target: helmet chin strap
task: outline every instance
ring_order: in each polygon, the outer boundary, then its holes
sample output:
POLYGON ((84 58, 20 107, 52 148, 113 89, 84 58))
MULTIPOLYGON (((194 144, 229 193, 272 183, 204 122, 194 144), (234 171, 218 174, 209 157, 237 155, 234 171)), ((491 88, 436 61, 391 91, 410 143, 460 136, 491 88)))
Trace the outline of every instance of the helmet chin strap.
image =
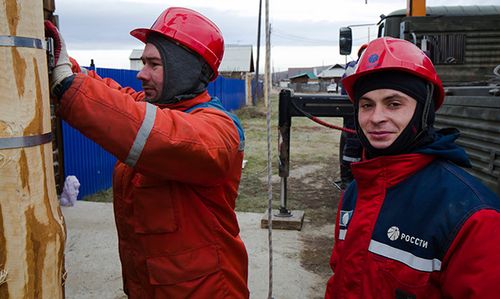
POLYGON ((430 109, 434 109, 431 106, 433 100, 434 90, 434 85, 430 83, 427 83, 427 94, 426 99, 424 105, 422 116, 422 132, 428 131, 427 130, 429 126, 428 121, 430 110, 430 109))
POLYGON ((423 104, 421 123, 421 129, 410 144, 410 148, 415 148, 416 144, 417 146, 424 134, 428 133, 428 130, 431 125, 429 123, 429 115, 434 106, 432 105, 434 90, 434 85, 430 83, 426 84, 427 93, 424 105, 423 104))

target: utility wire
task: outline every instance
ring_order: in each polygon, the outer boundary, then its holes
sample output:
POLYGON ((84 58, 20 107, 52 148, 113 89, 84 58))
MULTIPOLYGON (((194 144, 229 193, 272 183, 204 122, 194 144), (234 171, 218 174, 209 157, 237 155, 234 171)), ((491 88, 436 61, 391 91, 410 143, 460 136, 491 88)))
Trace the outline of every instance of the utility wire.
POLYGON ((305 116, 311 120, 321 125, 329 128, 338 130, 343 131, 347 133, 354 134, 358 134, 355 130, 340 126, 338 126, 328 123, 309 113, 299 108, 297 104, 296 104, 294 100, 291 101, 291 102, 295 109, 302 113, 305 116))
MULTIPOLYGON (((339 42, 338 38, 330 39, 331 40, 307 37, 295 34, 291 34, 275 28, 274 27, 272 33, 273 37, 277 37, 278 39, 298 42, 302 42, 313 43, 317 45, 333 46, 337 46, 339 42)), ((359 36, 352 41, 362 43, 366 42, 369 36, 365 35, 359 36)))
POLYGON ((333 45, 338 44, 338 39, 329 39, 331 40, 324 39, 320 39, 308 37, 306 37, 294 34, 287 33, 278 29, 274 28, 273 31, 273 36, 282 37, 280 38, 286 39, 300 41, 305 41, 317 43, 321 43, 329 45, 333 45))

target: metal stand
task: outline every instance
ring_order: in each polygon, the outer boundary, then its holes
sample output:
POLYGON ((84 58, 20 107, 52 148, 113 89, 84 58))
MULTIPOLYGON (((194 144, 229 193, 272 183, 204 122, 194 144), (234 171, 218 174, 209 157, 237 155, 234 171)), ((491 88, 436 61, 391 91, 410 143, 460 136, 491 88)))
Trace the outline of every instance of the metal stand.
POLYGON ((279 217, 292 217, 292 214, 287 208, 286 202, 287 198, 287 178, 282 176, 281 180, 280 199, 280 204, 279 213, 275 214, 274 215, 274 216, 279 217))
MULTIPOLYGON (((272 229, 292 229, 301 230, 304 216, 304 211, 296 210, 289 210, 287 207, 287 178, 289 177, 290 147, 290 133, 292 117, 305 117, 304 112, 316 116, 341 117, 353 115, 352 105, 346 96, 330 95, 312 95, 298 94, 294 95, 292 91, 288 89, 284 89, 280 91, 279 100, 279 139, 278 143, 279 151, 279 175, 281 178, 280 201, 280 206, 279 210, 273 210, 272 215, 272 229)), ((261 221, 261 228, 268 228, 268 218, 267 211, 261 221)))

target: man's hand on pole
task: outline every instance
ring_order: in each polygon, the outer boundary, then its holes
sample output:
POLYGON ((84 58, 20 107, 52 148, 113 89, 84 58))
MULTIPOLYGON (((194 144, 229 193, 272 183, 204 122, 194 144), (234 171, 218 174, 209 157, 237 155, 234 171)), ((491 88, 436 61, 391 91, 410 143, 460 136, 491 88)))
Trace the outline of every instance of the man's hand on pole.
POLYGON ((50 37, 54 40, 55 66, 50 77, 50 90, 51 94, 54 94, 54 88, 58 86, 64 79, 73 75, 72 66, 70 59, 67 52, 65 43, 56 26, 51 22, 46 20, 44 24, 45 28, 45 33, 46 37, 50 37))

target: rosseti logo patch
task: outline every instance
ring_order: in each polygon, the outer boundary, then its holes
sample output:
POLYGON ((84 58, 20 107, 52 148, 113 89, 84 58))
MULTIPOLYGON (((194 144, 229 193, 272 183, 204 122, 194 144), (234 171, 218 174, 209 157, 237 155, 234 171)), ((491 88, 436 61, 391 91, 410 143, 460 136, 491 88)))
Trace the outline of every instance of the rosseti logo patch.
POLYGON ((394 241, 398 239, 400 235, 400 231, 398 227, 394 226, 393 226, 389 228, 387 234, 388 238, 392 241, 394 241))
POLYGON ((410 243, 423 248, 427 248, 428 246, 428 241, 426 241, 420 238, 401 232, 399 228, 395 226, 393 226, 388 229, 387 234, 388 238, 392 241, 400 240, 405 242, 410 243))
POLYGON ((352 216, 353 211, 351 210, 349 211, 341 210, 341 213, 339 221, 341 226, 347 226, 352 216))

